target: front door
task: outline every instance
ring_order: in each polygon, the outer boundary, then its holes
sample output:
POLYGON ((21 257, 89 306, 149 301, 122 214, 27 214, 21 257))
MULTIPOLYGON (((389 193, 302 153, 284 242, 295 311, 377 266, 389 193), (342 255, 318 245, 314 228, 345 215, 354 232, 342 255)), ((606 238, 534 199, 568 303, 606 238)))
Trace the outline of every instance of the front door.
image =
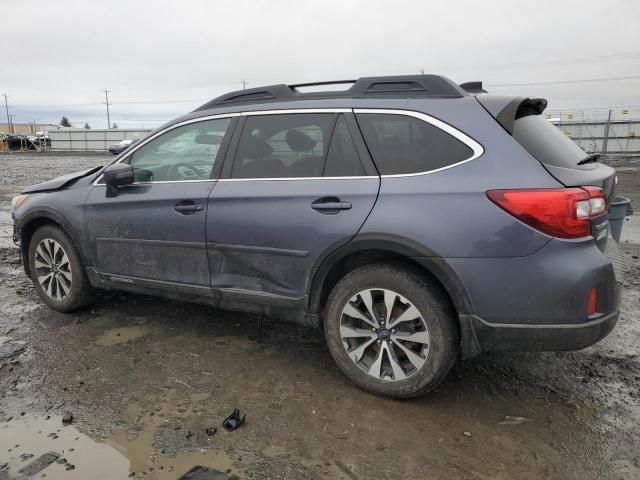
POLYGON ((212 286, 224 292, 256 294, 256 298, 302 299, 305 294, 306 283, 314 263, 324 254, 345 244, 355 236, 373 207, 379 189, 379 177, 366 155, 363 144, 357 148, 354 139, 360 139, 350 112, 316 112, 308 113, 252 114, 237 128, 242 130, 238 141, 225 164, 222 177, 211 195, 207 220, 207 235, 212 273, 212 286))
POLYGON ((223 155, 225 137, 231 129, 232 118, 218 118, 191 122, 165 131, 142 145, 124 160, 133 166, 135 182, 120 188, 116 196, 107 197, 105 186, 98 181, 89 194, 85 207, 85 227, 95 267, 111 281, 130 283, 143 282, 149 286, 169 288, 178 283, 209 289, 210 273, 205 244, 205 229, 208 198, 215 184, 212 173, 223 155))

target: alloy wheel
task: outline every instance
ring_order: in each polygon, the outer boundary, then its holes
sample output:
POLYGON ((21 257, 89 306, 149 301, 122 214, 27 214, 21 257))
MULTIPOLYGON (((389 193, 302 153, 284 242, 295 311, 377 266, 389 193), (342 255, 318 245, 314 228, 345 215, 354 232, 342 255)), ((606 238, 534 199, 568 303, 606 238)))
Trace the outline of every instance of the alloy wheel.
POLYGON ((44 238, 38 245, 35 250, 34 266, 39 284, 47 295, 54 300, 61 301, 65 299, 70 293, 72 282, 72 274, 69 259, 67 254, 59 242, 50 238, 44 238))
POLYGON ((343 308, 340 321, 340 334, 343 345, 350 359, 361 369, 368 374, 380 380, 393 381, 404 380, 416 374, 426 363, 428 359, 430 340, 429 330, 421 313, 411 302, 399 294, 390 290, 373 288, 361 291, 352 297, 343 308))

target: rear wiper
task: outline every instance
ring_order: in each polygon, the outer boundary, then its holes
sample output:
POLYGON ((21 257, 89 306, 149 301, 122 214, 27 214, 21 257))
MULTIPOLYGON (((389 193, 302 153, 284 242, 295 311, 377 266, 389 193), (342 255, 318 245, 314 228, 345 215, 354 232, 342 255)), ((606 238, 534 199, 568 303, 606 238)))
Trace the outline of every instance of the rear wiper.
POLYGON ((601 156, 602 155, 598 153, 594 153, 588 155, 577 163, 577 165, 583 165, 589 163, 597 162, 598 160, 601 156))

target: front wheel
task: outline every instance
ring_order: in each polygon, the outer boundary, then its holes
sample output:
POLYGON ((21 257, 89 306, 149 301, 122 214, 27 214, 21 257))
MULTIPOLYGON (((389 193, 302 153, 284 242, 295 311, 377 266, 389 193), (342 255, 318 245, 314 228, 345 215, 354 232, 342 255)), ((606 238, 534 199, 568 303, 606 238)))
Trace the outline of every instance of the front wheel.
POLYGON ((71 311, 91 303, 94 298, 94 291, 90 285, 76 249, 71 239, 59 228, 47 225, 38 229, 33 235, 30 242, 28 252, 29 269, 33 283, 41 299, 52 309, 63 312, 71 311))
POLYGON ((417 271, 400 264, 376 264, 365 266, 350 272, 335 286, 328 299, 326 313, 324 317, 325 336, 332 355, 340 369, 358 386, 374 393, 399 398, 407 398, 421 395, 435 388, 444 378, 455 362, 459 349, 458 332, 452 307, 439 286, 425 278, 417 271))

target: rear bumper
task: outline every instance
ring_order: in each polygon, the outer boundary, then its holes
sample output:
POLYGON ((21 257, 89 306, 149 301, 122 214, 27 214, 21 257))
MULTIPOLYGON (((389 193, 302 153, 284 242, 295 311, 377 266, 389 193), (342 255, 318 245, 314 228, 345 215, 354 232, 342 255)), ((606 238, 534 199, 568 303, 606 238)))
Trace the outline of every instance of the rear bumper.
POLYGON ((463 332, 463 358, 468 358, 478 354, 482 351, 555 351, 578 350, 584 348, 597 342, 609 334, 619 319, 619 309, 612 313, 580 324, 533 325, 515 324, 502 324, 489 323, 475 315, 460 315, 460 322, 463 332))

